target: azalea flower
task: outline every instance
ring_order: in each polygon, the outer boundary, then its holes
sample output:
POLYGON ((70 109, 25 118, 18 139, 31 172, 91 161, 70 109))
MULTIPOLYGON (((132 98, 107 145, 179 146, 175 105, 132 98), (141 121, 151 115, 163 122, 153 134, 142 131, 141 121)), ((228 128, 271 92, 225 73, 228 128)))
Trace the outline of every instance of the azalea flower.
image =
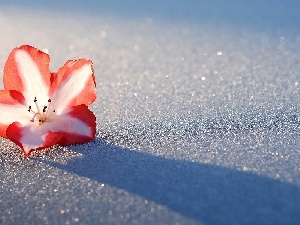
POLYGON ((88 109, 88 105, 92 103, 96 98, 95 78, 91 61, 86 59, 72 60, 67 61, 62 68, 59 69, 57 73, 50 73, 49 66, 50 59, 49 55, 33 47, 24 44, 23 46, 13 49, 8 58, 4 68, 3 80, 4 86, 4 90, 0 90, 0 136, 10 139, 18 145, 24 152, 26 156, 30 155, 31 151, 46 148, 56 144, 66 145, 91 141, 95 138, 96 128, 96 119, 93 113, 88 109))

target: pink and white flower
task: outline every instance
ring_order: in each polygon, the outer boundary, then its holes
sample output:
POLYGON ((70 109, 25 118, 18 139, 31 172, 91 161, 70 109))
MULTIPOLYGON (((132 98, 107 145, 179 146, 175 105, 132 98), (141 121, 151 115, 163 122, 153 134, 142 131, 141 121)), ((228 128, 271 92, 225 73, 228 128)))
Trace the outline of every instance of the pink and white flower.
POLYGON ((63 67, 59 69, 57 73, 50 73, 49 66, 50 59, 49 55, 33 47, 24 44, 23 46, 13 49, 8 58, 4 68, 3 80, 4 86, 4 90, 0 90, 0 136, 11 140, 21 147, 27 157, 30 155, 31 151, 46 148, 56 144, 66 145, 91 141, 95 138, 96 128, 96 119, 93 113, 88 109, 88 105, 92 103, 96 98, 95 78, 91 61, 86 59, 72 60, 66 62, 63 67))

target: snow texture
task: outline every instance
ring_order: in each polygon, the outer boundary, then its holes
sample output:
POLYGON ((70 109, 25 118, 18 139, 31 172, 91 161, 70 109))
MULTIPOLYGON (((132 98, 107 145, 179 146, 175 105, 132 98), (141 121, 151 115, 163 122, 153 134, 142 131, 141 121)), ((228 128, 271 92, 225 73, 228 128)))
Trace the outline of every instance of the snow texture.
POLYGON ((90 143, 63 147, 58 146, 34 153, 27 159, 18 147, 8 140, 1 140, 0 155, 0 224, 204 224, 208 225, 273 224, 300 224, 300 62, 300 4, 295 1, 221 1, 157 1, 87 1, 49 1, 45 4, 38 1, 14 1, 0 4, 0 64, 2 68, 11 49, 26 43, 49 52, 51 59, 51 70, 55 71, 69 59, 87 58, 93 61, 97 84, 98 99, 91 107, 97 118, 97 138, 90 143))

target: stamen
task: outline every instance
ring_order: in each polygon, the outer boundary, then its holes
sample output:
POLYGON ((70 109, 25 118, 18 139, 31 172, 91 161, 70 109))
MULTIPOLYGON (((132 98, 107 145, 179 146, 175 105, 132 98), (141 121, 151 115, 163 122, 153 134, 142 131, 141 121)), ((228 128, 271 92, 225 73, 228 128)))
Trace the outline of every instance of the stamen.
MULTIPOLYGON (((48 114, 50 107, 51 103, 51 99, 48 99, 48 104, 43 106, 42 110, 40 110, 40 108, 37 102, 37 98, 35 96, 34 98, 34 102, 36 106, 37 111, 36 112, 32 110, 32 106, 28 106, 28 112, 32 113, 33 115, 32 119, 29 121, 34 122, 36 117, 37 117, 40 124, 41 124, 47 121, 49 116, 48 114)), ((55 110, 54 109, 51 113, 50 114, 53 112, 55 112, 55 110)))
POLYGON ((35 96, 34 100, 36 107, 39 113, 41 112, 41 111, 37 103, 37 98, 35 96))
POLYGON ((48 105, 46 106, 44 106, 43 112, 45 113, 45 117, 49 116, 48 115, 48 111, 50 107, 51 103, 51 99, 48 99, 48 105), (46 111, 46 109, 47 109, 47 110, 46 111))
POLYGON ((31 106, 28 107, 28 112, 32 113, 35 117, 36 114, 40 114, 33 111, 31 106))

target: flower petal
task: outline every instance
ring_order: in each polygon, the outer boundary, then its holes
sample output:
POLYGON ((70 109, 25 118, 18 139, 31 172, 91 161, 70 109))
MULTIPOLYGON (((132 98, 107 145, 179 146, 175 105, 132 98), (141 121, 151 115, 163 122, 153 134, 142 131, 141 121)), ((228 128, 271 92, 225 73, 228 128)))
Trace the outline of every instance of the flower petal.
POLYGON ((58 143, 61 138, 64 135, 58 132, 53 132, 49 130, 49 126, 41 126, 31 125, 23 126, 19 123, 17 122, 13 122, 7 129, 6 133, 8 138, 17 144, 24 152, 26 156, 30 155, 31 151, 36 150, 37 150, 49 147, 58 143))
POLYGON ((67 145, 77 143, 82 143, 91 141, 95 138, 96 130, 96 118, 94 114, 90 111, 86 105, 83 104, 78 106, 74 106, 67 111, 62 114, 58 116, 51 122, 53 131, 59 132, 64 134, 63 138, 60 140, 59 144, 63 145, 67 145))
POLYGON ((48 99, 48 96, 50 84, 50 80, 51 74, 49 70, 49 63, 50 59, 47 54, 33 47, 26 45, 21 46, 21 47, 13 49, 8 58, 4 68, 4 73, 3 78, 4 86, 5 90, 16 90, 23 94, 28 103, 33 101, 34 97, 38 97, 38 100, 45 101, 45 103, 48 99))
POLYGON ((24 124, 29 122, 31 118, 31 114, 27 111, 26 106, 22 104, 25 101, 23 95, 17 91, 12 90, 10 91, 0 90, 0 136, 6 138, 7 138, 6 131, 6 130, 10 124, 16 121, 18 121, 24 124))
POLYGON ((78 60, 70 61, 66 62, 64 66, 56 73, 53 73, 51 79, 51 98, 54 105, 55 109, 58 113, 69 107, 78 105, 83 104, 88 105, 92 103, 96 98, 96 94, 95 79, 92 66, 92 61, 84 59, 80 59, 78 60))
POLYGON ((24 126, 17 122, 15 122, 8 126, 6 133, 7 137, 21 147, 27 157, 32 150, 37 150, 49 147, 56 144, 68 145, 70 144, 86 142, 93 140, 95 138, 96 128, 96 119, 94 115, 88 108, 86 105, 82 104, 82 105, 72 107, 69 111, 61 115, 54 115, 51 117, 51 121, 45 122, 41 125, 37 125, 37 123, 29 123, 24 126))

